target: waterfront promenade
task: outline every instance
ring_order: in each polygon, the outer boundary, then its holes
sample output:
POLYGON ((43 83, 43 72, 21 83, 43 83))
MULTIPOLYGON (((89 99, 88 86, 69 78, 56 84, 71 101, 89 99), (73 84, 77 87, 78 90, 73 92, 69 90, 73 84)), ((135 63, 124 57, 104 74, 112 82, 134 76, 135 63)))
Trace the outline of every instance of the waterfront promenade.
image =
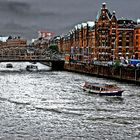
POLYGON ((96 76, 108 78, 117 80, 130 82, 140 84, 140 69, 136 69, 135 67, 131 68, 125 67, 118 67, 99 65, 92 65, 77 63, 65 63, 64 68, 66 70, 76 72, 87 74, 94 75, 96 76))

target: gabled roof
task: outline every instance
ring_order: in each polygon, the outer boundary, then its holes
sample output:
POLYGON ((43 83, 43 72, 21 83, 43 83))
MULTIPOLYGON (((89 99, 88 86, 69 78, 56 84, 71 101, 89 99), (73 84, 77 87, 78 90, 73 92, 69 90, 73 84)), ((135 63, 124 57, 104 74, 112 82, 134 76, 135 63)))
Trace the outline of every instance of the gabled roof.
POLYGON ((5 42, 6 42, 9 37, 0 37, 0 41, 5 42))
POLYGON ((133 28, 138 24, 133 20, 125 18, 121 17, 123 18, 118 19, 117 22, 119 27, 125 27, 129 28, 133 28))
POLYGON ((115 11, 114 10, 111 18, 111 21, 114 17, 116 21, 117 19, 115 15, 115 11))
MULTIPOLYGON (((106 13, 108 18, 111 19, 112 15, 108 9, 106 7, 106 13)), ((96 17, 96 21, 100 18, 101 14, 101 11, 102 10, 98 11, 98 13, 96 17)), ((101 9, 102 9, 102 8, 101 7, 101 9)))
POLYGON ((109 18, 111 19, 112 15, 108 9, 107 8, 107 13, 109 18))
POLYGON ((82 25, 81 23, 82 27, 86 27, 87 25, 87 23, 82 23, 82 25))
POLYGON ((75 27, 76 31, 78 29, 81 29, 81 24, 77 24, 75 27))
POLYGON ((95 26, 95 22, 93 21, 87 21, 88 26, 91 27, 95 26))
POLYGON ((119 18, 118 20, 118 24, 125 24, 123 23, 127 24, 131 23, 132 24, 138 24, 133 20, 125 18, 121 17, 123 18, 119 18))

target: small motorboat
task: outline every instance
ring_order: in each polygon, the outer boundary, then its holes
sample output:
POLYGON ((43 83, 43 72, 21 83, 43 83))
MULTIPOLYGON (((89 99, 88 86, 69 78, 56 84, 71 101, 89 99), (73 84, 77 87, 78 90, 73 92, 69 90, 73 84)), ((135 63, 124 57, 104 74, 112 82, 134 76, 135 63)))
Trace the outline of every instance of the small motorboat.
POLYGON ((13 68, 13 65, 11 63, 7 63, 9 64, 6 64, 6 68, 13 68))
POLYGON ((122 96, 122 92, 125 91, 120 89, 122 88, 120 88, 115 84, 103 84, 97 83, 85 82, 83 86, 83 90, 88 92, 91 93, 98 94, 98 95, 113 96, 122 96))
POLYGON ((38 71, 38 67, 35 65, 27 65, 26 70, 29 71, 38 71))

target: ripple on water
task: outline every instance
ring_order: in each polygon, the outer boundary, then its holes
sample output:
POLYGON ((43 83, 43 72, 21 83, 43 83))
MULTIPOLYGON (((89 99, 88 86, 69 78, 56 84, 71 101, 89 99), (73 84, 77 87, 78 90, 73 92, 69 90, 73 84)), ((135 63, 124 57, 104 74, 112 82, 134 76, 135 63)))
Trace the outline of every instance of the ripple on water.
POLYGON ((0 126, 0 138, 13 140, 18 139, 77 139, 82 140, 101 139, 132 139, 139 140, 140 118, 139 112, 140 106, 140 87, 132 84, 120 83, 114 81, 108 80, 101 78, 92 77, 68 72, 55 72, 51 71, 47 72, 42 71, 35 73, 29 73, 25 71, 23 72, 3 72, 3 74, 0 73, 0 119, 1 117, 0 126), (96 95, 85 93, 79 86, 85 81, 95 81, 103 83, 105 82, 117 84, 122 87, 125 91, 122 97, 103 97, 96 95))

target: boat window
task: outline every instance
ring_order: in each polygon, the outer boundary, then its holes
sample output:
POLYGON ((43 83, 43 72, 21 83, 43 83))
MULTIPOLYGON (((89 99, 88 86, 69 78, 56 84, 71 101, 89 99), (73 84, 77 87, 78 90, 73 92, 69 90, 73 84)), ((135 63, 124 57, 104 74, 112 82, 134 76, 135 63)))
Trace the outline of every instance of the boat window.
POLYGON ((98 87, 96 87, 96 90, 100 90, 100 88, 98 87))

